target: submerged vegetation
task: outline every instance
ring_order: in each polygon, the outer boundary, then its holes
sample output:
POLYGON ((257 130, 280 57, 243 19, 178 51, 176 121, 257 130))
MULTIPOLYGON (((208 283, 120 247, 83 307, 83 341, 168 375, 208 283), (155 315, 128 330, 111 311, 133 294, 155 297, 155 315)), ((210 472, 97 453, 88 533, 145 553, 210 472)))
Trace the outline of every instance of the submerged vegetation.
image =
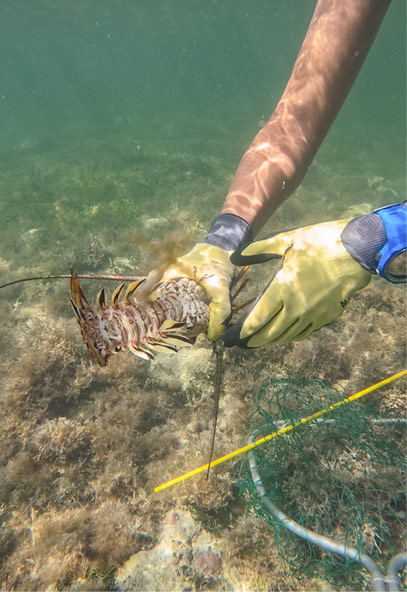
MULTIPOLYGON (((237 494, 238 462, 226 464, 212 470, 208 483, 202 475, 157 495, 153 493, 154 486, 206 462, 211 437, 214 361, 210 344, 201 336, 194 347, 173 356, 161 354, 153 364, 122 354, 103 370, 91 364, 84 349, 67 299, 68 281, 24 284, 0 292, 2 373, 0 404, 0 581, 4 589, 18 590, 67 589, 115 589, 117 569, 136 553, 156 548, 172 510, 189 511, 204 535, 216 538, 218 547, 199 549, 176 568, 192 589, 216 589, 237 577, 253 589, 295 589, 299 582, 285 573, 266 523, 245 514, 245 505, 237 494)), ((146 274, 156 263, 162 239, 176 227, 185 231, 186 239, 179 248, 184 251, 204 236, 211 219, 218 211, 230 181, 230 169, 210 130, 200 143, 199 152, 190 152, 187 139, 174 151, 165 139, 145 142, 128 129, 102 138, 88 135, 86 150, 69 138, 20 142, 0 172, 0 196, 3 226, 0 248, 0 269, 3 282, 38 273, 66 273, 73 263, 77 271, 146 274)), ((343 317, 307 340, 254 351, 234 349, 226 351, 224 385, 220 403, 215 455, 219 456, 242 445, 253 408, 252 394, 267 379, 282 377, 322 379, 329 385, 340 385, 350 394, 402 369, 406 360, 404 289, 374 280, 369 287, 355 296, 343 317)), ((278 211, 264 232, 337 218, 379 205, 402 187, 403 180, 374 179, 368 167, 350 178, 338 168, 316 163, 303 187, 278 211), (345 195, 341 184, 346 175, 346 186, 355 190, 345 195)), ((397 412, 404 413, 403 386, 400 381, 373 396, 383 398, 397 412)), ((264 282, 264 275, 253 269, 249 282, 254 293, 264 282)), ((87 284, 86 291, 97 293, 101 282, 87 284)), ((315 581, 301 581, 301 589, 315 589, 315 581)))

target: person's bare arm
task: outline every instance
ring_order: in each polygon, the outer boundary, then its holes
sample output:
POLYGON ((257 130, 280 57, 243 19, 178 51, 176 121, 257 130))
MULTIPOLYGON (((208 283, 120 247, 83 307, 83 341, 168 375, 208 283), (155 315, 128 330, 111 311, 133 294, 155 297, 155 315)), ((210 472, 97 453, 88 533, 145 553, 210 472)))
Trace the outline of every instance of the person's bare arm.
MULTIPOLYGON (((229 287, 234 268, 228 256, 240 246, 248 245, 267 219, 300 183, 345 99, 362 65, 387 10, 391 0, 318 0, 314 15, 285 91, 273 115, 256 137, 241 161, 221 213, 213 220, 208 236, 189 253, 181 257, 164 273, 163 278, 190 277, 205 287, 208 293, 211 310, 208 333, 209 339, 217 339, 223 332, 230 313, 229 287)), ((291 314, 284 319, 285 326, 291 327, 295 321, 306 322, 306 332, 300 327, 303 336, 311 328, 319 326, 320 306, 309 303, 298 320, 299 308, 294 300, 291 314)), ((357 271, 352 274, 348 267, 344 274, 337 276, 333 286, 323 278, 324 291, 320 299, 329 307, 330 303, 325 290, 337 294, 344 275, 352 275, 343 284, 356 290, 366 279, 365 275, 358 284, 359 265, 351 260, 357 271)), ((246 341, 269 321, 268 304, 257 316, 258 308, 252 311, 257 320, 244 337, 246 341)), ((287 294, 302 297, 304 280, 293 286, 292 273, 284 277, 287 294)), ((313 255, 317 263, 321 258, 330 275, 332 257, 327 253, 319 251, 313 255)), ((229 341, 228 345, 241 344, 242 321, 229 341)), ((317 282, 311 281, 311 293, 320 294, 320 288, 317 282)), ((334 306, 330 318, 334 318, 337 310, 334 306)), ((332 234, 330 225, 328 235, 332 234)), ((276 298, 272 295, 274 306, 276 298)))
POLYGON ((248 222, 256 234, 269 217, 289 195, 293 193, 304 177, 313 159, 351 88, 366 57, 388 8, 391 0, 318 0, 314 14, 285 91, 272 116, 254 139, 240 163, 222 209, 223 214, 234 214, 248 222))

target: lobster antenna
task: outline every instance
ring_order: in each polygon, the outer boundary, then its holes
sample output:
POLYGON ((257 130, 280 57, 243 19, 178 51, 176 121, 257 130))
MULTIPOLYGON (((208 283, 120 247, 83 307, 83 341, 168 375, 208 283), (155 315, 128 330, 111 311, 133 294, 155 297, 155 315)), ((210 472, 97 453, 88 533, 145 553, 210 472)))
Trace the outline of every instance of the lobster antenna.
MULTIPOLYGON (((78 278, 83 279, 111 280, 116 281, 137 281, 142 279, 146 276, 126 275, 95 274, 77 274, 78 278)), ((71 276, 71 274, 58 274, 54 275, 39 276, 37 277, 24 278, 12 281, 2 285, 0 285, 0 289, 19 283, 31 281, 41 280, 56 279, 69 279, 71 276)))
POLYGON ((212 461, 215 441, 217 421, 219 408, 219 403, 221 386, 223 375, 223 357, 224 345, 222 340, 218 339, 214 344, 213 350, 216 357, 216 365, 214 389, 214 398, 213 421, 212 434, 209 458, 207 469, 206 480, 208 480, 212 461))

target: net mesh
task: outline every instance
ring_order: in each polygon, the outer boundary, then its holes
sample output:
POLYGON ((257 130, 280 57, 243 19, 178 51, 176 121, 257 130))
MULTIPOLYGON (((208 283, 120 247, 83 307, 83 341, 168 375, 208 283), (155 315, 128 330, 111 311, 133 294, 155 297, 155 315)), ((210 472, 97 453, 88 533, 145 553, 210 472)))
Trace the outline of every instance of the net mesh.
MULTIPOLYGON (((383 404, 383 395, 373 397, 369 395, 371 399, 365 402, 360 401, 341 406, 329 413, 322 421, 305 424, 255 449, 254 453, 262 480, 270 499, 291 518, 307 528, 363 551, 371 556, 382 570, 386 571, 387 563, 394 554, 403 550, 405 535, 406 489, 405 460, 405 423, 374 423, 376 419, 399 419, 401 415, 383 404)), ((338 588, 366 590, 370 587, 370 576, 358 563, 342 559, 300 539, 286 530, 262 504, 252 480, 247 459, 241 466, 239 481, 240 492, 253 514, 266 520, 273 530, 278 551, 285 561, 286 571, 298 578, 321 578, 338 588)), ((344 393, 316 380, 280 379, 264 383, 254 396, 255 410, 250 419, 250 430, 265 436, 281 428, 281 420, 290 425, 346 397, 344 393)))

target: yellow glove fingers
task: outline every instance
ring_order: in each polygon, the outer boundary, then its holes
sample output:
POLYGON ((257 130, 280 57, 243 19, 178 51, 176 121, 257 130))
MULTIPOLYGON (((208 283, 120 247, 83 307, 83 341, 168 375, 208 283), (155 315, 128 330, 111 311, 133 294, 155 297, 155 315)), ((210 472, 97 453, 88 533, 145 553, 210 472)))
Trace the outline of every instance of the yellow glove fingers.
POLYGON ((249 340, 248 347, 259 347, 268 344, 279 344, 291 341, 299 341, 307 338, 315 331, 320 328, 310 323, 305 326, 302 318, 296 320, 294 323, 281 333, 273 326, 268 326, 262 331, 249 340))
POLYGON ((273 254, 283 256, 292 243, 292 239, 290 234, 283 235, 279 234, 275 236, 267 239, 251 242, 240 254, 244 257, 248 257, 260 255, 273 254))
POLYGON ((210 317, 208 329, 208 339, 215 340, 219 338, 223 332, 224 328, 224 322, 229 318, 231 313, 230 292, 230 281, 233 274, 234 267, 230 262, 228 253, 216 247, 212 247, 212 249, 217 249, 217 251, 208 264, 208 269, 214 272, 202 276, 200 283, 207 293, 210 303, 210 317))
POLYGON ((164 273, 162 279, 166 280, 185 276, 199 283, 205 290, 208 297, 210 309, 210 317, 208 331, 208 337, 212 340, 218 339, 224 330, 224 322, 230 315, 231 310, 230 299, 230 282, 235 268, 230 261, 230 252, 224 250, 219 247, 200 242, 188 253, 178 258, 164 273))
MULTIPOLYGON (((274 293, 270 286, 263 295, 253 306, 252 310, 248 313, 247 317, 244 321, 240 333, 240 339, 244 339, 253 334, 261 334, 265 327, 269 325, 269 323, 274 322, 283 309, 284 305, 278 293, 274 293)), ((250 345, 250 347, 258 347, 258 345, 250 345)), ((264 345, 263 341, 260 345, 264 345)))
POLYGON ((225 281, 220 284, 218 288, 214 288, 209 285, 203 280, 201 283, 206 290, 210 301, 210 316, 208 330, 208 338, 211 340, 215 340, 219 338, 223 332, 224 328, 224 322, 231 316, 231 308, 229 288, 229 283, 225 281))
POLYGON ((230 305, 224 305, 227 303, 219 303, 219 301, 215 302, 211 301, 209 307, 210 305, 210 316, 208 329, 207 333, 209 340, 214 341, 220 338, 223 332, 225 327, 224 322, 229 318, 231 313, 231 309, 230 305))
MULTIPOLYGON (((304 340, 306 339, 315 331, 323 326, 327 326, 326 325, 322 325, 321 327, 316 327, 311 323, 309 326, 300 333, 292 337, 288 337, 285 341, 290 341, 288 340, 297 341, 304 340)), ((331 322, 327 323, 325 324, 331 324, 329 323, 331 322)))
POLYGON ((247 343, 248 347, 260 347, 266 344, 279 343, 289 340, 289 337, 286 337, 286 334, 297 335, 297 333, 301 332, 301 326, 302 324, 300 319, 296 319, 287 329, 285 315, 283 314, 285 309, 282 309, 279 314, 266 325, 251 337, 247 343))

